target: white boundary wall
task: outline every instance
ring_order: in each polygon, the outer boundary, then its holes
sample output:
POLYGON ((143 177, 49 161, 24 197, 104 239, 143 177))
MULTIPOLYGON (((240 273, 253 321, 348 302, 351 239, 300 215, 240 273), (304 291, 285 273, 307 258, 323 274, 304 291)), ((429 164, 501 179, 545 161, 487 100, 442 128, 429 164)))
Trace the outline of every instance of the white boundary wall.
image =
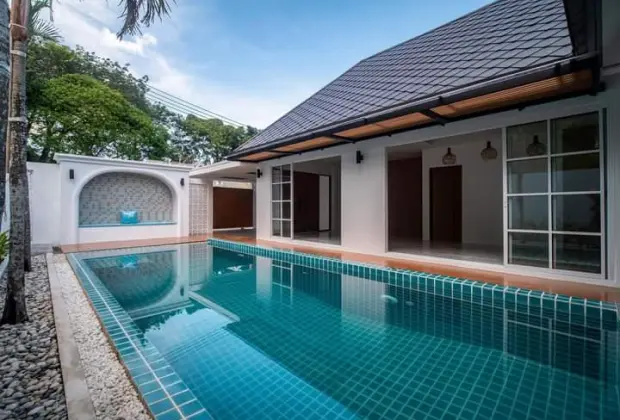
POLYGON ((56 154, 55 159, 58 164, 49 164, 29 162, 30 183, 32 240, 34 245, 55 245, 156 238, 189 236, 189 174, 191 167, 184 165, 176 165, 159 162, 140 162, 61 154, 56 154), (159 225, 137 225, 92 227, 78 227, 79 195, 85 184, 98 175, 112 172, 119 172, 140 174, 154 177, 162 181, 171 189, 174 199, 174 216, 175 224, 159 225), (70 169, 74 174, 74 179, 70 179, 70 169), (184 186, 180 185, 183 177, 184 186))

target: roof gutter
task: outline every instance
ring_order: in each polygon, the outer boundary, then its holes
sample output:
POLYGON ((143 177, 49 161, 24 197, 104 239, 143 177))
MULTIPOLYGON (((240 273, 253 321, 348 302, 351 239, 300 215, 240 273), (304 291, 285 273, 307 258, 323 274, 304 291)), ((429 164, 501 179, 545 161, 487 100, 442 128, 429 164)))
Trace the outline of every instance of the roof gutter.
MULTIPOLYGON (((281 147, 324 136, 330 136, 336 133, 412 113, 418 112, 495 92, 536 82, 553 77, 569 74, 580 70, 593 69, 599 67, 598 52, 590 52, 578 56, 490 80, 474 84, 443 94, 433 96, 376 111, 354 119, 342 121, 324 126, 316 130, 284 138, 278 141, 261 146, 234 152, 226 158, 232 160, 238 160, 242 157, 257 153, 271 151, 276 148, 281 147)), ((598 85, 598 79, 593 81, 598 85)))

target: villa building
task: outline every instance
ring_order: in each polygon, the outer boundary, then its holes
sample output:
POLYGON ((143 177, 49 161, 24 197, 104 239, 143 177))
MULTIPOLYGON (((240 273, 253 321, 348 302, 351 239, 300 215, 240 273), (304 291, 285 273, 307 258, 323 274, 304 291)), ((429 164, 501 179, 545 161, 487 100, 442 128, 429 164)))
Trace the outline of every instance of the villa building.
POLYGON ((30 163, 33 243, 57 245, 207 235, 218 229, 255 228, 244 233, 259 240, 469 268, 615 286, 620 286, 620 117, 620 4, 617 0, 499 0, 454 21, 364 59, 236 150, 226 161, 202 167, 154 162, 135 162, 57 154, 57 165, 30 163), (137 216, 138 223, 123 223, 120 216, 125 210, 137 216))
POLYGON ((353 252, 394 256, 473 267, 606 284, 620 284, 620 104, 620 5, 617 1, 499 0, 438 28, 364 59, 236 150, 228 159, 256 165, 256 238, 298 243, 315 242, 353 252))

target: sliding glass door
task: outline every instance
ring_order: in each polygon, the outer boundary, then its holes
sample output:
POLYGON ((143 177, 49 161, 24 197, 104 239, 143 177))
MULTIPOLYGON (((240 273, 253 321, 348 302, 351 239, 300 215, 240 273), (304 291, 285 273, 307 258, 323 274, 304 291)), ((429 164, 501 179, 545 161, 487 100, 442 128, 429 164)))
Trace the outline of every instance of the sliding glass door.
POLYGON ((506 129, 505 159, 506 171, 505 201, 506 215, 506 263, 605 275, 605 225, 604 166, 600 116, 598 112, 575 116, 510 127, 506 129))
POLYGON ((292 238, 292 227, 292 196, 293 180, 292 165, 288 165, 276 166, 272 167, 272 236, 279 237, 292 238))

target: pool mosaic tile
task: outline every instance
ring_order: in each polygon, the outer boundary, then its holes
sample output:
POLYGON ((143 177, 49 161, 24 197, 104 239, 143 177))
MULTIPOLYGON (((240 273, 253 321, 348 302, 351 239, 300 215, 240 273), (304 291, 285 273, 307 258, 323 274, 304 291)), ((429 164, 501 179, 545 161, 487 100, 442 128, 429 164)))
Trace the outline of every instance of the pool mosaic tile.
POLYGON ((486 305, 503 308, 518 307, 525 307, 530 311, 545 311, 564 315, 571 324, 585 325, 615 330, 620 322, 617 305, 613 303, 585 299, 505 286, 490 284, 452 277, 406 270, 394 269, 367 264, 362 264, 284 250, 251 245, 219 239, 210 238, 206 243, 219 248, 275 259, 286 262, 308 266, 322 270, 367 278, 389 284, 421 291, 455 299, 468 300, 486 305))
POLYGON ((151 413, 157 419, 185 419, 192 418, 196 415, 204 416, 209 414, 191 392, 174 373, 174 370, 165 364, 165 360, 137 327, 131 318, 87 265, 77 258, 75 254, 70 254, 68 259, 109 337, 151 413), (180 388, 193 398, 181 404, 177 403, 173 396, 180 388), (174 393, 169 380, 173 374, 176 378, 174 393), (153 361, 158 361, 157 366, 152 365, 153 361))
MULTIPOLYGON (((109 293, 95 305, 110 336, 128 355, 122 359, 136 381, 155 372, 158 380, 140 381, 139 389, 157 418, 216 418, 289 419, 387 418, 394 419, 603 419, 620 417, 620 338, 615 307, 597 302, 429 274, 326 259, 308 255, 220 241, 178 247, 177 258, 190 256, 173 281, 180 284, 177 296, 193 303, 176 310, 165 304, 148 316, 136 317, 121 308, 113 318, 106 311, 108 301, 119 304, 109 293)), ((81 281, 106 288, 89 267, 101 267, 102 259, 123 256, 117 251, 77 254, 74 266, 82 264, 81 281)), ((128 293, 145 289, 137 283, 141 276, 123 268, 117 274, 127 281, 128 293)), ((130 250, 137 254, 155 251, 147 248, 130 250)))

